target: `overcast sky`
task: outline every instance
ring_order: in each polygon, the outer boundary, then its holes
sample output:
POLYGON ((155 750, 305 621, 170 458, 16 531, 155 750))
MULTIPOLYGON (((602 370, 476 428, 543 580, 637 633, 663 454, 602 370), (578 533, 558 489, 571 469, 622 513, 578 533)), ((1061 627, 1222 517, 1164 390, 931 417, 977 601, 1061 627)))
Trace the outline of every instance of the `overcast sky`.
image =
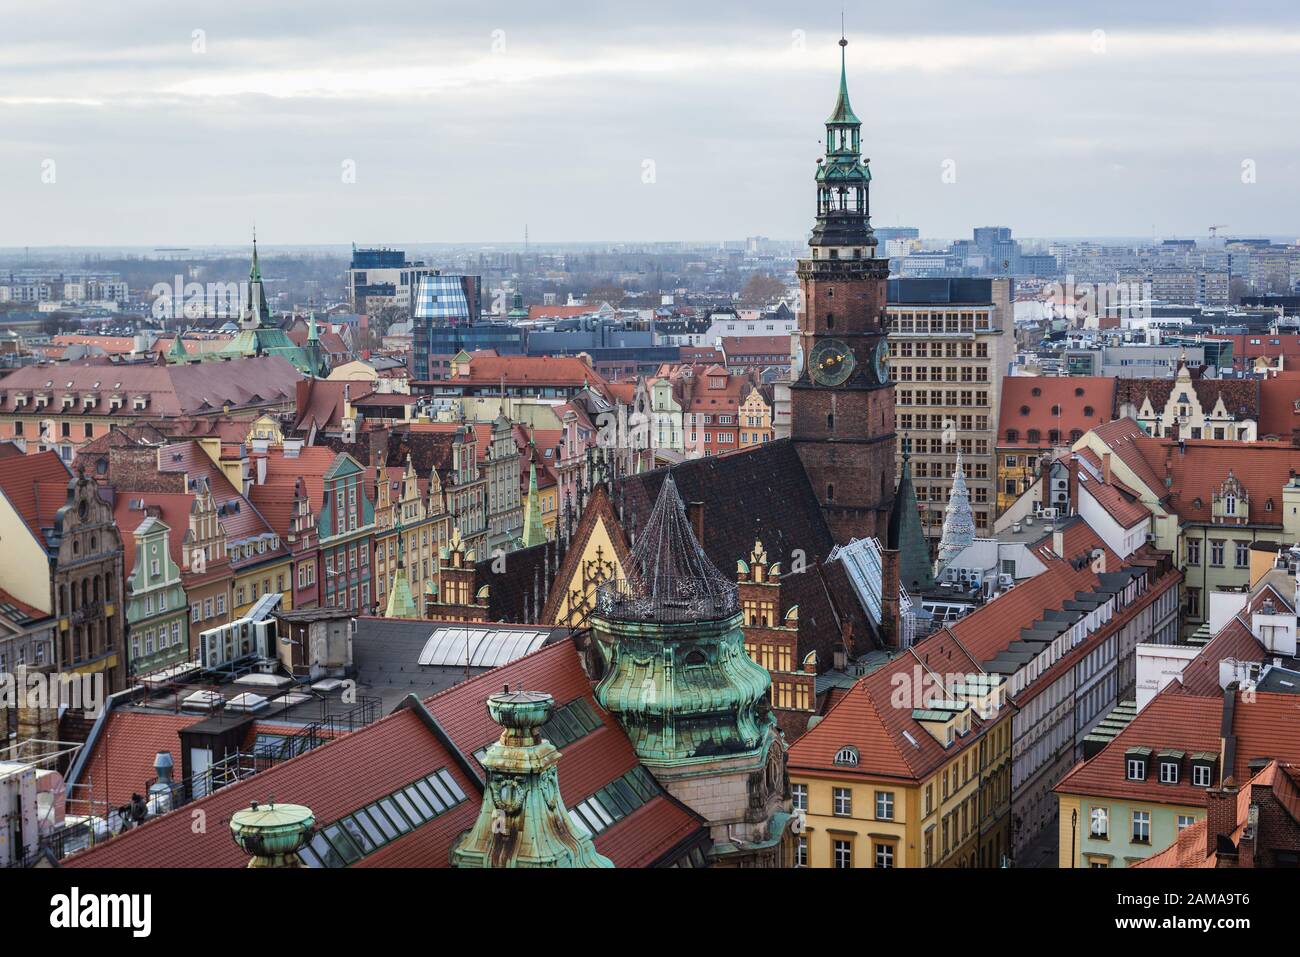
MULTIPOLYGON (((0 246, 243 243, 254 225, 267 244, 520 241, 527 223, 532 241, 799 238, 812 225, 814 162, 838 82, 839 4, 658 0, 654 2, 442 3, 437 0, 179 3, 174 0, 0 2, 0 246)), ((1008 225, 1020 236, 1204 236, 1210 223, 1227 224, 1222 233, 1300 235, 1300 4, 1196 2, 909 2, 890 5, 849 0, 846 10, 850 91, 873 172, 874 225, 917 225, 927 237, 964 236, 974 224, 1008 225)))

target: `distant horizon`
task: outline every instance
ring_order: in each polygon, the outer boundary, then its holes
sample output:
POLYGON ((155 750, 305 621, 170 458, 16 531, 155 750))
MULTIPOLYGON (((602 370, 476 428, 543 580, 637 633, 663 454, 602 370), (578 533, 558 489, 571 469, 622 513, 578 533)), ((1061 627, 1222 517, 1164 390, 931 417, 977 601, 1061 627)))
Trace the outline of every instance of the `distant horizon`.
MULTIPOLYGON (((405 252, 433 249, 444 251, 502 251, 535 253, 594 247, 685 245, 695 247, 720 247, 726 244, 743 244, 752 238, 778 245, 806 244, 807 239, 745 236, 736 238, 700 239, 625 239, 530 242, 526 245, 519 240, 471 242, 406 241, 311 243, 270 243, 258 239, 258 250, 264 255, 286 255, 316 252, 350 254, 354 245, 356 249, 390 249, 405 252)), ((251 252, 252 238, 243 243, 197 243, 190 245, 113 244, 89 245, 0 246, 0 260, 27 255, 74 255, 113 252, 134 255, 168 252, 202 254, 251 252)), ((1021 243, 1095 243, 1130 245, 1156 245, 1166 241, 1195 241, 1200 245, 1220 245, 1235 241, 1264 239, 1281 244, 1300 244, 1300 233, 1247 233, 1214 237, 1177 235, 1146 236, 1120 235, 1033 236, 1016 234, 1013 228, 1012 239, 1021 243)), ((971 238, 968 233, 953 236, 919 235, 918 242, 949 242, 971 238)), ((145 255, 162 260, 184 256, 145 255)), ((912 227, 881 227, 891 229, 912 227)))

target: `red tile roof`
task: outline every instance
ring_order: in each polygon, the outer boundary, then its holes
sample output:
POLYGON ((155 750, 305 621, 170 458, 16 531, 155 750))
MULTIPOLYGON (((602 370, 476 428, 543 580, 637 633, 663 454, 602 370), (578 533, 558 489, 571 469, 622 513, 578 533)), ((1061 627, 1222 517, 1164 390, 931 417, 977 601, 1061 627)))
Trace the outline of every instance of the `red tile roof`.
POLYGON ((1198 653, 1185 667, 1180 678, 1183 691, 1197 695, 1217 695, 1221 693, 1220 678, 1220 662, 1230 658, 1240 661, 1264 661, 1268 658, 1265 648, 1253 635, 1250 629, 1240 618, 1233 617, 1198 653))
POLYGON ((1111 420, 1114 406, 1115 380, 1107 377, 1071 377, 1007 376, 1003 378, 997 443, 999 447, 1043 448, 1048 445, 1067 444, 1073 431, 1084 433, 1111 420), (1054 429, 1060 434, 1058 440, 1052 443, 1049 436, 1054 429), (1036 441, 1028 438, 1031 430, 1038 431, 1039 437, 1036 441))
MULTIPOLYGON (((913 715, 913 707, 899 707, 896 702, 899 688, 915 688, 918 682, 946 675, 979 673, 979 669, 962 647, 944 630, 922 640, 912 650, 855 683, 827 712, 821 721, 799 738, 790 748, 788 763, 791 770, 896 778, 918 782, 978 740, 987 723, 972 711, 970 732, 955 738, 953 745, 945 748, 913 715), (857 766, 835 764, 835 755, 846 746, 856 748, 859 758, 857 766)), ((924 708, 927 688, 922 686, 914 707, 924 708)))
POLYGON ((1248 781, 1252 776, 1249 765, 1253 759, 1277 759, 1289 764, 1300 764, 1300 695, 1257 691, 1253 693, 1238 691, 1233 714, 1232 731, 1236 738, 1233 776, 1237 782, 1248 781))
MULTIPOLYGON (((1269 791, 1295 823, 1300 824, 1300 768, 1271 761, 1236 793, 1235 829, 1230 836, 1234 845, 1239 843, 1248 823, 1250 807, 1259 801, 1258 791, 1269 791)), ((1218 852, 1206 853, 1207 844, 1206 833, 1209 823, 1208 815, 1180 831, 1175 842, 1163 851, 1130 866, 1154 868, 1214 868, 1218 866, 1218 852)))
POLYGON ((1275 438, 1290 442, 1300 425, 1300 375, 1292 374, 1265 379, 1260 384, 1260 408, 1258 424, 1258 435, 1262 438, 1275 438))
POLYGON ((42 547, 46 544, 43 530, 52 528, 56 514, 67 502, 67 490, 72 474, 55 452, 48 451, 20 457, 6 457, 0 460, 0 489, 42 547))
POLYGON ((1159 693, 1101 752, 1075 766, 1054 788, 1057 793, 1074 794, 1189 806, 1206 806, 1206 789, 1192 785, 1190 773, 1181 774, 1178 784, 1161 784, 1153 765, 1144 781, 1127 780, 1127 749, 1135 747, 1182 750, 1187 753, 1204 752, 1217 754, 1220 748, 1221 698, 1215 695, 1202 696, 1184 693, 1176 680, 1159 693))
POLYGON ((1079 489, 1081 494, 1088 494, 1124 529, 1131 529, 1151 518, 1151 513, 1132 493, 1121 489, 1117 483, 1107 483, 1091 479, 1085 471, 1079 470, 1079 489))
MULTIPOLYGON (((358 867, 446 867, 453 842, 471 826, 480 809, 480 788, 412 708, 406 708, 213 794, 64 862, 65 866, 108 867, 242 867, 248 859, 233 842, 224 823, 234 811, 269 796, 310 807, 320 827, 435 770, 447 768, 470 799, 359 861, 358 867), (199 836, 191 831, 194 810, 204 810, 210 826, 199 836)), ((559 768, 562 797, 570 807, 638 765, 634 750, 619 725, 596 704, 574 645, 566 640, 543 648, 504 667, 492 670, 425 700, 425 705, 471 766, 474 751, 496 739, 500 730, 487 713, 485 699, 505 684, 548 691, 560 705, 582 695, 604 724, 564 748, 559 768)), ((595 847, 621 867, 648 866, 693 836, 703 836, 701 818, 664 793, 596 836, 595 847)), ((161 735, 137 746, 141 760, 161 735)))
MULTIPOLYGON (((602 726, 565 746, 559 766, 561 797, 570 808, 639 764, 633 747, 617 721, 597 705, 572 640, 564 640, 544 647, 503 667, 484 673, 426 699, 425 704, 468 760, 474 761, 474 752, 499 738, 501 729, 489 716, 485 699, 506 684, 513 688, 546 691, 559 707, 582 696, 602 722, 602 726)), ((645 866, 672 848, 702 826, 699 818, 664 794, 649 801, 640 811, 619 821, 596 837, 596 847, 619 867, 645 866)))
POLYGON ((69 812, 104 814, 105 807, 116 808, 128 804, 133 794, 147 795, 148 785, 155 779, 154 760, 159 751, 171 753, 174 762, 173 779, 180 781, 182 758, 179 734, 181 730, 204 719, 206 715, 154 713, 119 710, 109 713, 106 725, 96 741, 93 751, 78 780, 79 785, 69 797, 69 812))
POLYGON ((101 399, 93 409, 82 411, 77 401, 78 414, 107 418, 138 419, 144 416, 167 417, 220 411, 227 406, 235 409, 291 401, 300 375, 288 361, 277 355, 183 364, 144 364, 112 365, 96 364, 36 365, 18 369, 5 377, 0 393, 0 411, 13 413, 15 392, 28 395, 27 409, 34 408, 30 397, 37 392, 51 395, 51 411, 59 411, 65 393, 77 398, 91 393, 101 399), (148 404, 143 411, 135 409, 133 398, 138 395, 148 395, 148 404), (111 410, 109 398, 120 393, 126 400, 117 411, 111 410))
POLYGON ((299 756, 185 806, 182 810, 160 816, 90 851, 63 861, 65 867, 245 867, 249 859, 232 839, 226 822, 235 811, 273 795, 282 802, 308 805, 320 825, 327 824, 432 772, 446 767, 469 799, 362 860, 360 866, 446 866, 452 842, 476 819, 480 805, 478 787, 413 710, 405 708, 355 732, 337 738, 299 756), (197 834, 192 831, 193 811, 204 810, 209 827, 197 834))

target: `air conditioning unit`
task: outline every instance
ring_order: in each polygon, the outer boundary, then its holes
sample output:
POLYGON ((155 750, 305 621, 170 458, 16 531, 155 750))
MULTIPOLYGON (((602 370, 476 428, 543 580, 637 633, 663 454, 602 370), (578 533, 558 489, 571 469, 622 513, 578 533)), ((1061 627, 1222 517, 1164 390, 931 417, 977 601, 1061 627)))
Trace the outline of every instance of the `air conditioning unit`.
POLYGON ((999 574, 997 581, 1000 588, 1008 588, 1014 585, 1014 576, 1009 574, 999 574))

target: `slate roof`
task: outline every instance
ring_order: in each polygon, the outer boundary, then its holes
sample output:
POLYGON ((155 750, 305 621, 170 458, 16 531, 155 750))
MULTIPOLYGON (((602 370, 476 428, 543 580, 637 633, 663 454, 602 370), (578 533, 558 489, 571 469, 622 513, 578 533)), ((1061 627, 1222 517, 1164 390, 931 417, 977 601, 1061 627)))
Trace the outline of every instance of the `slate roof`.
MULTIPOLYGON (((1237 418, 1258 419, 1260 408, 1260 382, 1254 379, 1200 379, 1192 379, 1191 385, 1204 412, 1210 412, 1222 396, 1227 412, 1237 418)), ((1149 398, 1156 413, 1163 412, 1178 382, 1172 378, 1120 378, 1115 381, 1115 406, 1116 414, 1126 404, 1131 404, 1135 413, 1141 410, 1145 398, 1149 398)))
POLYGON ((774 561, 780 561, 787 576, 782 579, 782 615, 793 605, 799 605, 799 657, 817 650, 819 664, 828 665, 841 645, 842 626, 851 625, 855 646, 849 654, 869 651, 879 640, 837 563, 826 566, 824 573, 819 568, 835 544, 792 441, 783 438, 725 456, 699 458, 622 479, 623 527, 637 531, 649 516, 663 480, 670 470, 688 510, 693 502, 703 503, 705 535, 701 543, 713 564, 723 570, 735 569, 737 560, 747 559, 759 539, 774 561), (794 551, 802 551, 807 573, 793 573, 794 551))

